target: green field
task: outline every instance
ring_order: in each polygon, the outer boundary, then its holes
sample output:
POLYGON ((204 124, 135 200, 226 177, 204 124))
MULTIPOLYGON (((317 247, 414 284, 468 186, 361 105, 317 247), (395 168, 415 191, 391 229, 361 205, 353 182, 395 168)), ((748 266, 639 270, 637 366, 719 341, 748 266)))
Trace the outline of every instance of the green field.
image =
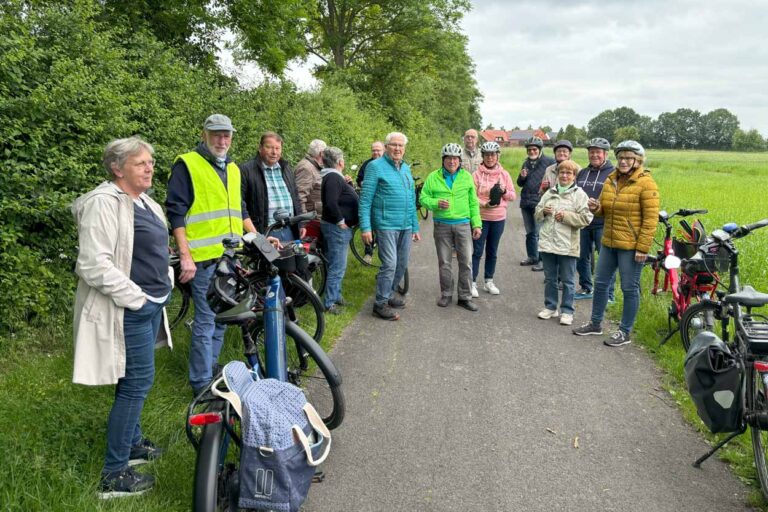
MULTIPOLYGON (((89 388, 71 385, 71 348, 24 353, 25 340, 3 340, 2 347, 14 347, 13 353, 0 353, 0 401, 5 405, 0 420, 0 444, 5 450, 0 462, 0 507, 4 510, 34 511, 65 510, 175 511, 189 510, 195 453, 184 437, 183 420, 190 393, 186 378, 189 335, 183 326, 175 331, 175 350, 157 352, 156 381, 142 416, 144 429, 159 445, 169 448, 167 454, 151 468, 157 479, 157 489, 143 498, 101 503, 95 498, 97 480, 102 463, 105 441, 104 427, 113 392, 110 387, 89 388)), ((768 191, 768 153, 752 154, 651 151, 648 162, 660 187, 663 208, 673 211, 679 208, 708 208, 711 213, 701 218, 709 229, 730 221, 745 224, 768 216, 768 210, 760 198, 768 191)), ((637 326, 637 339, 668 373, 664 384, 682 408, 685 416, 703 431, 681 382, 683 353, 678 336, 660 350, 657 343, 666 328, 667 296, 653 297, 645 293, 637 326)), ((351 256, 344 286, 345 298, 351 302, 348 312, 339 317, 329 316, 326 340, 335 340, 373 290, 374 269, 364 269, 351 256)), ((768 253, 768 228, 738 242, 741 251, 743 282, 768 292, 768 272, 765 264, 768 253)), ((755 486, 750 441, 747 436, 722 455, 734 464, 734 471, 749 485, 755 486)), ((69 347, 68 333, 39 332, 33 346, 69 347), (62 339, 50 344, 52 338, 62 339)), ((502 163, 515 177, 525 154, 521 148, 504 151, 502 163)), ((238 357, 240 343, 237 330, 229 330, 224 357, 238 357)), ((586 166, 586 151, 578 149, 573 159, 586 166)), ((757 489, 753 494, 754 504, 763 505, 757 489)), ((649 290, 650 271, 645 274, 644 289, 649 290)))

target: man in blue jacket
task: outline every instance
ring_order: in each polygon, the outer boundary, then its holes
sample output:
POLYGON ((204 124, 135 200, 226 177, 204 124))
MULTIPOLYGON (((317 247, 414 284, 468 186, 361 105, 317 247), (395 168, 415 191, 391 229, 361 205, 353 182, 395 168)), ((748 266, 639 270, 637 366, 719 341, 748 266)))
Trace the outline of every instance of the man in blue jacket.
MULTIPOLYGON (((609 174, 614 171, 614 166, 607 157, 610 149, 610 143, 606 139, 597 137, 590 140, 587 146, 588 151, 589 165, 580 171, 576 179, 576 184, 586 192, 589 198, 599 199, 605 182, 609 174)), ((595 216, 591 223, 580 231, 580 255, 577 265, 580 289, 575 295, 576 300, 593 298, 593 287, 592 262, 594 253, 600 251, 604 220, 603 216, 595 216)), ((615 274, 609 286, 609 302, 615 302, 615 274)))
POLYGON ((534 136, 525 141, 525 146, 528 157, 524 162, 517 180, 517 185, 521 187, 520 200, 520 206, 526 233, 526 246, 527 258, 519 263, 523 266, 533 265, 532 270, 537 271, 543 271, 538 251, 539 226, 534 219, 535 209, 539 201, 539 189, 547 167, 556 163, 553 158, 542 155, 543 143, 542 139, 534 136))
POLYGON ((372 244, 374 231, 377 241, 381 266, 377 275, 376 294, 373 315, 386 320, 399 320, 400 316, 394 309, 405 308, 405 298, 393 293, 397 285, 403 278, 408 265, 411 240, 416 241, 421 240, 415 205, 414 181, 409 167, 403 160, 407 139, 403 133, 392 132, 385 138, 385 152, 382 157, 371 162, 367 167, 362 189, 359 207, 359 217, 363 243, 372 244))

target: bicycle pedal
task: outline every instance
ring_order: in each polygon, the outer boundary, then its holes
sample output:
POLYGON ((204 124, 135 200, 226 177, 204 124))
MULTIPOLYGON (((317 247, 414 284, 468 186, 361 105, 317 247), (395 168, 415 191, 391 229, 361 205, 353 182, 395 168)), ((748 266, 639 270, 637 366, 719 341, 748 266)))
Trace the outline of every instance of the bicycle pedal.
POLYGON ((324 481, 325 475, 324 471, 320 470, 317 470, 313 476, 312 479, 312 483, 319 483, 324 481))

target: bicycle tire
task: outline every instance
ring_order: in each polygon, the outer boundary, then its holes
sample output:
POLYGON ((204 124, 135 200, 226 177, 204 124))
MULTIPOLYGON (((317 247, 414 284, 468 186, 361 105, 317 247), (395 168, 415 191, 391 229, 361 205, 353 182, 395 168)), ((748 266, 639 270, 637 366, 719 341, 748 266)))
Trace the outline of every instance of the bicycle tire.
POLYGON ((705 331, 715 332, 715 324, 719 314, 720 305, 714 302, 706 301, 692 304, 684 311, 679 323, 681 341, 686 352, 687 352, 693 339, 699 332, 705 331))
POLYGON ((353 230, 352 236, 349 243, 352 253, 357 260, 364 266, 379 267, 378 259, 376 256, 376 248, 374 243, 372 259, 371 262, 366 262, 364 258, 366 246, 361 239, 362 234, 358 225, 353 230))
MULTIPOLYGON (((766 462, 766 451, 768 448, 768 431, 762 430, 760 428, 751 426, 750 429, 755 466, 761 490, 765 499, 768 500, 768 466, 766 462)), ((756 411, 765 410, 768 405, 765 398, 764 385, 760 373, 756 371, 753 365, 749 365, 746 369, 747 399, 746 406, 748 411, 756 411)))
POLYGON ((188 286, 186 285, 179 284, 172 289, 170 302, 166 306, 166 313, 168 318, 170 330, 173 330, 181 323, 188 313, 191 301, 191 292, 188 286))
POLYGON ((398 285, 397 290, 400 294, 405 295, 409 290, 409 272, 407 268, 406 268, 403 279, 401 281, 398 285))
POLYGON ((311 285, 296 274, 289 273, 283 279, 286 295, 292 299, 290 304, 286 309, 286 318, 296 323, 316 341, 320 342, 324 334, 325 326, 325 316, 324 307, 322 301, 311 285))
POLYGON ((323 296, 327 279, 327 264, 326 260, 322 254, 318 253, 313 255, 317 258, 314 262, 310 263, 311 281, 311 285, 319 297, 323 296))
POLYGON ((196 456, 193 495, 193 512, 207 512, 214 511, 233 512, 237 510, 237 503, 231 503, 227 491, 232 471, 220 465, 224 443, 226 443, 225 428, 223 422, 206 425, 203 430, 196 456))

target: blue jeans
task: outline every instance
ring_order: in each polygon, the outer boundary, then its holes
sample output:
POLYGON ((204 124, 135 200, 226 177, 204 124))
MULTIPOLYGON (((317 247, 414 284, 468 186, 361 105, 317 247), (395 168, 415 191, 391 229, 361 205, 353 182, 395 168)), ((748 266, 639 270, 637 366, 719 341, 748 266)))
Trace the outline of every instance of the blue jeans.
MULTIPOLYGON (((601 241, 603 232, 603 225, 595 228, 585 228, 580 231, 580 255, 577 264, 577 269, 579 276, 579 285, 581 289, 592 291, 593 287, 592 264, 594 252, 599 253, 602 245, 601 241)), ((615 274, 609 286, 609 300, 615 300, 615 274)))
POLYGON ((615 278, 615 271, 619 271, 623 296, 623 308, 621 320, 619 327, 626 334, 630 333, 636 318, 640 302, 640 278, 643 264, 634 261, 635 251, 610 248, 603 245, 600 251, 597 264, 591 321, 594 325, 598 325, 602 322, 607 304, 609 285, 615 278))
POLYGON ((325 254, 328 265, 324 296, 324 304, 327 309, 342 299, 341 291, 341 287, 347 264, 348 245, 352 235, 352 228, 343 229, 336 225, 328 222, 322 221, 320 226, 322 233, 325 249, 325 254))
POLYGON ((500 240, 505 228, 505 220, 495 221, 490 221, 482 220, 482 233, 479 239, 473 241, 472 270, 472 278, 475 282, 479 273, 480 259, 482 258, 484 247, 485 251, 484 279, 488 280, 493 279, 495 272, 497 257, 497 251, 500 240))
POLYGON ((523 219, 526 236, 526 240, 525 242, 527 255, 529 259, 539 260, 538 247, 538 242, 540 225, 536 222, 534 217, 535 211, 535 207, 521 207, 521 211, 523 219))
POLYGON ((576 257, 544 252, 540 253, 543 263, 545 277, 544 300, 545 308, 554 311, 558 310, 558 300, 559 296, 558 281, 558 276, 563 285, 562 298, 559 307, 561 313, 573 315, 574 311, 575 278, 576 272, 576 257))
POLYGON ((212 380, 212 367, 216 362, 222 347, 226 326, 214 322, 215 314, 209 307, 206 297, 208 288, 216 267, 215 263, 204 268, 198 263, 195 276, 191 282, 191 293, 194 304, 194 316, 189 361, 189 381, 194 391, 198 392, 212 380))
POLYGON ((408 263, 412 234, 412 230, 376 230, 375 233, 381 265, 376 278, 376 305, 386 304, 397 286, 403 279, 408 263))
POLYGON ((142 433, 139 420, 145 400, 152 386, 155 372, 154 361, 155 342, 161 325, 163 305, 149 301, 138 311, 124 310, 124 330, 126 357, 125 376, 119 379, 115 389, 115 399, 109 415, 107 426, 107 444, 103 474, 120 472, 127 467, 131 448, 142 440, 142 433))
POLYGON ((269 234, 282 242, 290 242, 296 239, 292 230, 290 226, 287 226, 273 231, 269 234))

